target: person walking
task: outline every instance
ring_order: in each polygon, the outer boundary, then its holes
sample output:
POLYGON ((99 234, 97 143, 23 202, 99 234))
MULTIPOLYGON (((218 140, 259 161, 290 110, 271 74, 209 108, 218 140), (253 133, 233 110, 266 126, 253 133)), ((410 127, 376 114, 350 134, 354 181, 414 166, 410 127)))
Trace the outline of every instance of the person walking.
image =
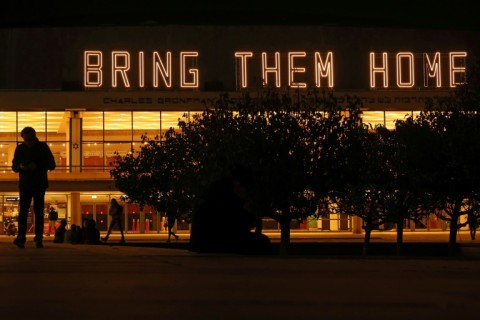
POLYGON ((177 241, 179 237, 174 233, 173 229, 175 226, 176 220, 176 215, 174 210, 168 210, 166 213, 166 222, 168 230, 168 235, 167 242, 171 242, 170 241, 171 236, 174 236, 177 241))
POLYGON ((124 245, 125 241, 124 234, 122 226, 122 219, 123 207, 119 204, 115 198, 112 198, 111 201, 109 211, 109 215, 111 216, 111 220, 107 233, 105 237, 101 238, 102 241, 106 243, 108 240, 112 230, 115 225, 118 225, 121 235, 121 239, 120 243, 124 245))
POLYGON ((55 158, 46 142, 40 142, 36 135, 35 129, 31 127, 24 127, 21 132, 21 136, 24 141, 17 146, 14 152, 12 163, 12 170, 19 174, 19 199, 18 234, 13 243, 20 248, 25 248, 27 228, 27 219, 30 206, 33 198, 34 218, 34 230, 35 234, 34 241, 37 248, 43 248, 44 216, 45 192, 48 187, 48 171, 56 168, 55 158))
POLYGON ((58 214, 54 207, 50 207, 50 210, 48 216, 49 224, 47 236, 51 236, 50 235, 53 229, 54 234, 56 231, 56 222, 58 219, 58 214))

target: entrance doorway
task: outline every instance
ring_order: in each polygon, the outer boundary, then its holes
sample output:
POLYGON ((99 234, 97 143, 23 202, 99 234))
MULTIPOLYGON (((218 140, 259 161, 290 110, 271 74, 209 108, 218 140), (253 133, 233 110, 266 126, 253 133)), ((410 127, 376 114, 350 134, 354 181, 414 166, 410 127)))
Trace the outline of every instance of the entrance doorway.
POLYGON ((95 220, 97 227, 101 232, 108 230, 108 203, 81 203, 81 212, 82 222, 86 219, 91 219, 95 220))

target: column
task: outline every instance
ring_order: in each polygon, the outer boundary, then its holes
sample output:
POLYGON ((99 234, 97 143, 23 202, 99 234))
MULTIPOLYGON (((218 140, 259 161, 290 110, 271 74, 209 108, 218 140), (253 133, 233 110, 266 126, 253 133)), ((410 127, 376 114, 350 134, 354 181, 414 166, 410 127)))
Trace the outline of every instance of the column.
POLYGON ((80 196, 80 192, 71 192, 69 197, 68 206, 71 218, 71 224, 76 224, 77 226, 81 226, 82 222, 81 213, 80 196))
POLYGON ((362 232, 362 220, 360 217, 356 216, 352 216, 352 233, 355 234, 361 234, 362 232))
POLYGON ((143 208, 142 211, 141 209, 139 213, 140 217, 140 220, 139 233, 145 233, 145 213, 143 208))
POLYGON ((70 111, 69 137, 70 145, 69 150, 68 163, 70 172, 81 172, 82 158, 82 120, 80 116, 80 111, 72 110, 74 111, 70 111))

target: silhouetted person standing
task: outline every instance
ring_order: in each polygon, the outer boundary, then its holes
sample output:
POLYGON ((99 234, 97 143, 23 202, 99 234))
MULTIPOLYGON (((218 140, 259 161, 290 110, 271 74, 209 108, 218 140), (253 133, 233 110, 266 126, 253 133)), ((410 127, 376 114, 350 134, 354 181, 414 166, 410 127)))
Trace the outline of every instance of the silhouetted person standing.
POLYGON ((58 214, 56 210, 52 207, 50 207, 50 210, 48 216, 49 224, 47 236, 51 236, 50 235, 52 231, 52 228, 54 233, 56 232, 56 222, 58 219, 58 214))
POLYGON ((14 241, 15 245, 20 248, 25 247, 27 229, 27 219, 30 206, 33 198, 34 216, 34 227, 35 235, 34 240, 37 248, 43 248, 44 216, 44 201, 45 192, 48 187, 48 170, 54 170, 56 166, 54 157, 48 145, 44 142, 40 142, 36 135, 36 131, 31 127, 25 127, 21 132, 21 136, 25 142, 19 144, 15 150, 12 162, 12 171, 19 173, 19 192, 20 200, 19 205, 18 228, 18 234, 14 241))
POLYGON ((111 220, 107 234, 105 237, 101 238, 102 241, 107 242, 108 240, 112 230, 115 225, 118 225, 121 235, 121 239, 120 243, 122 244, 125 243, 124 232, 123 233, 122 223, 122 219, 123 207, 119 204, 115 198, 112 198, 109 210, 109 215, 111 216, 111 220))

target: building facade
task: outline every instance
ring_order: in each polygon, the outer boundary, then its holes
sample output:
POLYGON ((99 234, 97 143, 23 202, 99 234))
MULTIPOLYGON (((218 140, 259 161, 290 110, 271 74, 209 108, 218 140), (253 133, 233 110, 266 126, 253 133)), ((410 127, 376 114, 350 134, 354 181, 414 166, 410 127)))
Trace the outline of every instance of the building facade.
MULTIPOLYGON (((40 140, 48 142, 55 156, 57 169, 49 173, 50 185, 46 195, 46 208, 53 206, 58 209, 59 217, 79 225, 84 217, 94 217, 100 230, 105 231, 108 225, 108 204, 111 198, 121 196, 109 174, 115 153, 124 154, 138 150, 142 135, 153 137, 178 124, 178 119, 187 119, 213 102, 224 92, 235 98, 248 91, 252 96, 266 85, 293 93, 300 93, 313 88, 331 91, 340 98, 347 95, 360 97, 363 103, 363 121, 393 128, 395 120, 421 111, 427 98, 447 95, 466 79, 471 64, 478 58, 480 51, 478 32, 421 29, 367 28, 319 26, 206 26, 167 25, 163 26, 135 26, 40 28, 0 28, 0 222, 15 217, 18 211, 17 175, 10 170, 14 149, 21 140, 20 132, 26 125, 35 127, 40 140)), ((147 206, 141 213, 137 205, 128 204, 124 221, 128 232, 150 233, 163 231, 160 215, 147 206)), ((306 222, 292 227, 319 230, 352 230, 351 218, 332 215, 328 218, 306 222)), ((429 230, 446 228, 433 218, 416 227, 429 230)), ((279 228, 274 221, 265 221, 265 229, 279 228)), ((180 222, 179 229, 189 230, 187 222, 180 222)))

